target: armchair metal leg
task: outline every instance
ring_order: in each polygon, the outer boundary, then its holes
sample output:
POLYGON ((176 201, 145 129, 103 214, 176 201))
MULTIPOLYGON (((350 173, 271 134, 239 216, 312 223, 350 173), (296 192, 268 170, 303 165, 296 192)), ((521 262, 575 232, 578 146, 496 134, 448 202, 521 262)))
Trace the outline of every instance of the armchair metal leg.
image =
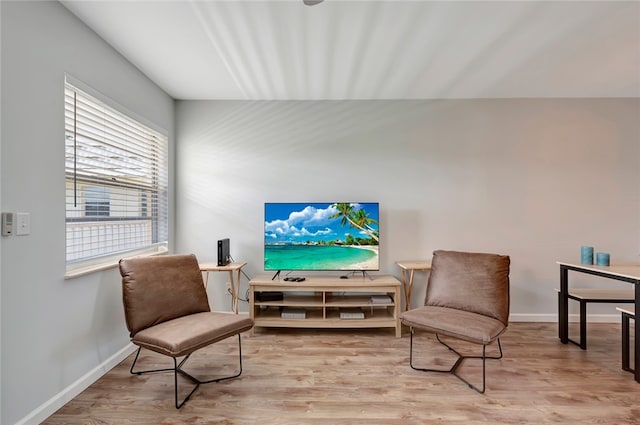
POLYGON ((188 401, 191 396, 198 388, 202 384, 206 384, 230 379, 238 377, 242 374, 242 359, 241 336, 242 335, 238 334, 238 345, 239 369, 237 373, 229 376, 202 381, 194 377, 190 374, 182 369, 183 364, 185 363, 190 356, 190 354, 186 356, 178 363, 177 358, 173 357, 174 364, 174 368, 152 369, 154 370, 133 371, 136 364, 142 347, 138 348, 136 355, 130 369, 131 374, 139 375, 152 373, 174 371, 174 384, 175 406, 178 410, 188 401), (195 385, 189 394, 180 402, 178 399, 178 374, 179 374, 192 381, 195 385))
POLYGON ((442 369, 420 368, 413 366, 413 344, 414 328, 410 326, 410 367, 415 370, 428 372, 451 373, 471 388, 479 393, 484 394, 486 387, 486 370, 485 363, 486 359, 501 359, 503 356, 500 340, 498 337, 497 341, 499 349, 499 356, 486 356, 486 345, 482 346, 482 356, 473 356, 463 355, 440 339, 439 335, 436 333, 436 338, 438 342, 446 347, 451 351, 455 353, 458 357, 453 365, 450 369, 442 369), (464 360, 469 358, 482 359, 482 389, 478 388, 466 380, 457 373, 458 367, 462 364, 464 360))

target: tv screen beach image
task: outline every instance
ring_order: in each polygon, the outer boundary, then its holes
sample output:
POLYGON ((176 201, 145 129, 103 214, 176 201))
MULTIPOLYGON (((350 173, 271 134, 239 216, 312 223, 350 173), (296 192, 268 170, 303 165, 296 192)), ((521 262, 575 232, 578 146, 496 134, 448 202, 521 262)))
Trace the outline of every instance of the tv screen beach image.
POLYGON ((379 270, 379 203, 265 203, 264 242, 264 270, 379 270))

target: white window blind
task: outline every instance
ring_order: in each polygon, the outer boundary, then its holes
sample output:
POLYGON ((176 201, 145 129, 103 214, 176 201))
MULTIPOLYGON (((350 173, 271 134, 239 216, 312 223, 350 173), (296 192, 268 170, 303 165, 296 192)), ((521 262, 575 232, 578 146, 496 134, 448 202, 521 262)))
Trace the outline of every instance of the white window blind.
POLYGON ((67 272, 80 268, 108 263, 133 252, 152 252, 166 250, 168 235, 168 142, 167 137, 108 106, 104 103, 66 82, 65 87, 65 174, 66 196, 66 254, 67 272))

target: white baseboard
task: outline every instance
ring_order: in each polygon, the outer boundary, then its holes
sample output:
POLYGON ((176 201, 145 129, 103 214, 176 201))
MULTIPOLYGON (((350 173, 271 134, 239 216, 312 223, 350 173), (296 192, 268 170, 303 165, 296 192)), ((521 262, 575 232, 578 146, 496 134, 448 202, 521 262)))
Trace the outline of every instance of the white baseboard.
POLYGON ((15 424, 18 425, 38 425, 79 394, 134 352, 136 348, 133 344, 129 344, 117 352, 109 358, 77 380, 59 393, 38 407, 25 417, 15 424))
MULTIPOLYGON (((558 322, 558 316, 556 312, 555 314, 511 314, 509 318, 509 322, 558 322)), ((621 314, 593 314, 589 313, 587 317, 587 323, 621 323, 621 314)), ((569 322, 579 322, 579 314, 569 314, 569 322)))

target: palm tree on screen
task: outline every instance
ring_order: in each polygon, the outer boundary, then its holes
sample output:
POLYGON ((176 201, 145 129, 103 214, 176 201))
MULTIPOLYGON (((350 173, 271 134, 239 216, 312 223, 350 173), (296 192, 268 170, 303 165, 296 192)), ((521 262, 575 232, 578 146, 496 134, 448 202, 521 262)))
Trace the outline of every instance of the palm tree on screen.
POLYGON ((370 225, 374 224, 378 224, 377 220, 370 218, 368 213, 364 209, 360 209, 353 214, 353 219, 357 226, 358 226, 374 239, 378 242, 378 232, 370 225))
POLYGON ((362 209, 355 211, 352 205, 348 203, 336 203, 335 207, 338 211, 329 217, 332 218, 341 218, 341 225, 343 226, 348 223, 353 227, 357 228, 363 231, 378 243, 377 233, 371 226, 371 224, 377 224, 377 221, 369 217, 367 213, 362 209))

